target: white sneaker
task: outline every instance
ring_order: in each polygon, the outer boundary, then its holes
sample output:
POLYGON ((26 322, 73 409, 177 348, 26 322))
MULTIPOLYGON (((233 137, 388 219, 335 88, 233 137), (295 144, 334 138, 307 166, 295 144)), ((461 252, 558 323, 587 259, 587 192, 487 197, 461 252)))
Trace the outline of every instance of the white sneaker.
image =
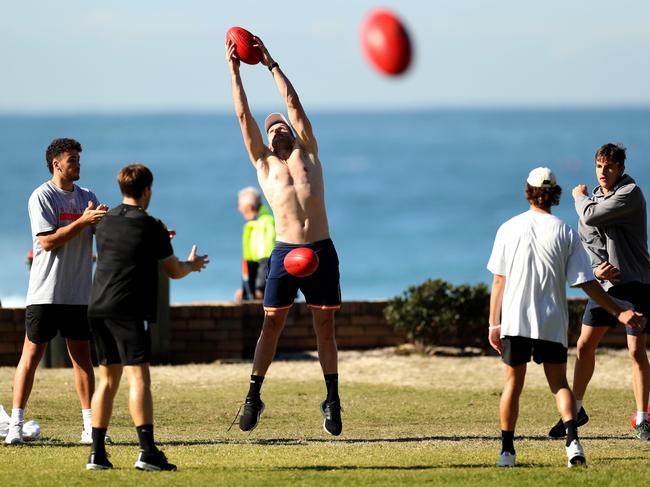
POLYGON ((513 467, 515 466, 516 458, 516 454, 513 454, 505 451, 500 453, 499 459, 497 463, 497 467, 513 467))
POLYGON ((586 466, 586 460, 583 448, 578 440, 573 440, 570 445, 566 447, 566 452, 568 461, 567 466, 570 468, 581 466, 586 466))
MULTIPOLYGON (((80 442, 82 444, 92 444, 92 431, 90 430, 82 430, 82 432, 80 442)), ((107 434, 105 436, 105 443, 108 444, 112 444, 113 442, 111 437, 107 434)))
POLYGON ((5 439, 5 443, 9 445, 24 444, 23 435, 23 422, 14 423, 12 422, 9 426, 8 433, 5 439))

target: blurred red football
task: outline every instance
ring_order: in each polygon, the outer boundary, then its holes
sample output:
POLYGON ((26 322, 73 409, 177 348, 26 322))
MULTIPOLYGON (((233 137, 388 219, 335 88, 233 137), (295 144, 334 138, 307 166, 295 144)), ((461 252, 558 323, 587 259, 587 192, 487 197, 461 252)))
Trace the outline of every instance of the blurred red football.
MULTIPOLYGON (((636 412, 634 412, 633 414, 632 412, 631 421, 632 429, 636 429, 636 412)), ((650 405, 648 408, 648 412, 650 415, 650 405)))
POLYGON ((410 64, 412 53, 410 38, 404 26, 393 12, 383 9, 378 9, 371 12, 365 19, 361 28, 361 42, 363 51, 372 65, 382 73, 393 76, 401 74, 406 71, 410 64))
POLYGON ((284 266, 288 273, 297 277, 306 277, 312 274, 317 270, 319 263, 318 257, 314 251, 305 247, 300 247, 290 251, 284 258, 284 266))
POLYGON ((235 51, 238 58, 245 63, 252 65, 259 63, 262 58, 262 54, 259 48, 254 47, 255 40, 253 34, 252 34, 244 28, 235 26, 230 28, 227 32, 226 37, 227 40, 231 40, 235 45, 235 51))

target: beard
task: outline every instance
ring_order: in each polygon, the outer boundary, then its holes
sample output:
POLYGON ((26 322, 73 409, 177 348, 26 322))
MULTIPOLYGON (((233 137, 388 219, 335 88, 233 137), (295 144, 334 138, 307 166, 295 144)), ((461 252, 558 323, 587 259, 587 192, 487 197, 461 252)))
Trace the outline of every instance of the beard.
POLYGON ((274 152, 280 151, 289 150, 293 148, 294 139, 291 135, 287 134, 277 134, 273 139, 272 143, 272 147, 274 152))

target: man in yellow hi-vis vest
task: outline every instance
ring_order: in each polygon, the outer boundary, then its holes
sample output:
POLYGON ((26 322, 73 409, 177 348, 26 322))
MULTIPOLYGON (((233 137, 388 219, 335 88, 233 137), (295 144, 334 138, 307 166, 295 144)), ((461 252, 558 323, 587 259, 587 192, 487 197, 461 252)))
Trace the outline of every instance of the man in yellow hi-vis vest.
POLYGON ((255 187, 246 187, 238 192, 238 209, 246 221, 243 228, 242 245, 242 285, 235 293, 235 301, 240 302, 244 300, 262 299, 264 291, 268 266, 268 261, 275 244, 275 232, 274 219, 265 205, 263 204, 260 192, 255 187))

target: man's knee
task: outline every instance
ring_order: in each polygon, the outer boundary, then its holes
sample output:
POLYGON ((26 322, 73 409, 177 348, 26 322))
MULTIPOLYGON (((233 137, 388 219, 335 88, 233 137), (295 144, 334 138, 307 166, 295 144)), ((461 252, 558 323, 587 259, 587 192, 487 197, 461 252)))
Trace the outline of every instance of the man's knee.
POLYGON ((263 324, 263 332, 268 333, 273 335, 277 335, 281 334, 285 324, 287 312, 284 310, 280 311, 266 311, 263 324))
POLYGON ((38 365, 44 354, 47 347, 48 343, 35 343, 30 341, 26 339, 23 346, 20 362, 22 366, 30 368, 34 368, 38 365))
POLYGON ((581 335, 578 340, 576 346, 576 353, 578 359, 584 359, 589 358, 594 356, 600 340, 596 340, 593 336, 587 336, 581 335))
POLYGON ((642 365, 647 365, 648 363, 647 351, 646 350, 645 340, 628 339, 628 352, 630 357, 634 363, 642 365))
POLYGON ((335 333, 335 328, 334 311, 328 310, 325 311, 321 310, 313 310, 313 324, 314 330, 318 337, 323 338, 332 338, 335 333))

